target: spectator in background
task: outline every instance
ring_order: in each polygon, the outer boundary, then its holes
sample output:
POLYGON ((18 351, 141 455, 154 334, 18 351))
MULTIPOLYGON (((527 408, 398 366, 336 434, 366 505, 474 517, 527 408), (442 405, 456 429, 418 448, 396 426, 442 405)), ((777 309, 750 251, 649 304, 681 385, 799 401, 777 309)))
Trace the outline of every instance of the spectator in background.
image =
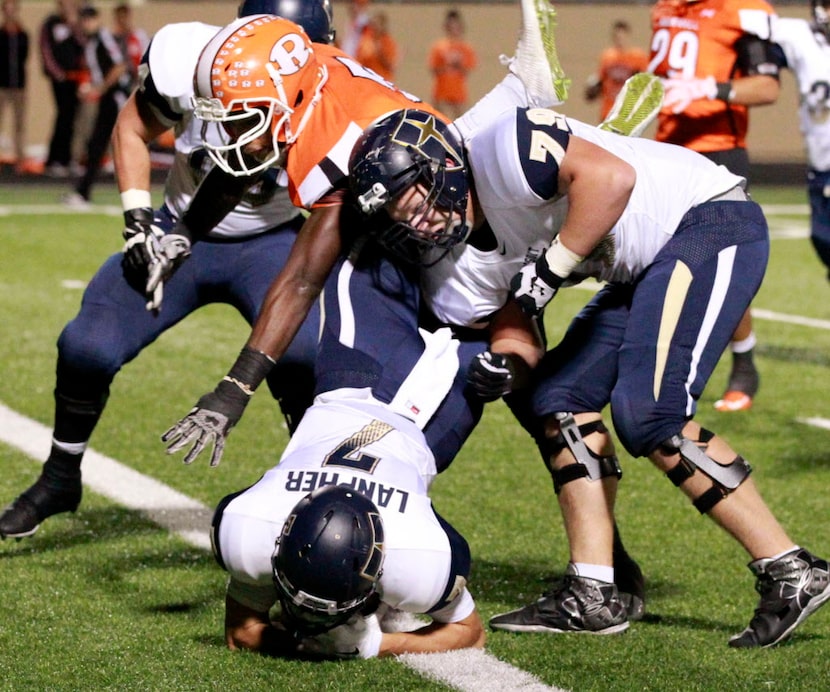
POLYGON ((467 108, 468 94, 467 79, 468 73, 477 65, 477 55, 471 44, 464 40, 465 27, 460 12, 454 8, 446 13, 443 26, 445 36, 434 42, 430 48, 428 59, 428 66, 434 78, 432 94, 433 105, 453 119, 459 117, 467 108))
MULTIPOLYGON (((705 0, 693 1, 660 0, 653 6, 651 15, 652 35, 649 71, 664 79, 665 93, 663 108, 658 116, 657 140, 683 146, 696 151, 749 181, 749 160, 746 147, 749 119, 749 108, 774 103, 780 94, 779 71, 783 61, 779 50, 771 41, 771 28, 777 17, 772 6, 764 0, 705 0)), ((756 337, 753 330, 751 314, 748 308, 731 340, 732 365, 725 393, 715 404, 716 410, 724 412, 749 410, 759 387, 760 377, 753 359, 756 337)))
POLYGON ((348 21, 340 39, 338 43, 341 50, 350 56, 356 57, 357 53, 357 49, 362 35, 368 26, 370 19, 368 10, 369 0, 350 0, 347 10, 348 16, 348 21))
POLYGON ((388 81, 394 81, 396 68, 398 63, 398 46, 388 31, 388 15, 381 10, 373 14, 361 35, 357 47, 355 58, 366 67, 374 71, 388 81))
POLYGON ((2 25, 0 25, 0 127, 6 110, 10 110, 12 114, 12 139, 17 173, 25 173, 24 164, 25 156, 26 70, 26 63, 29 51, 29 36, 20 21, 18 0, 2 0, 2 25))
POLYGON ((77 0, 57 0, 57 11, 46 18, 41 26, 39 44, 44 73, 50 81, 53 94, 56 113, 46 161, 46 173, 55 177, 65 177, 69 175, 69 168, 72 158, 71 149, 78 106, 78 82, 82 69, 83 39, 78 20, 78 9, 77 0))
POLYGON ((600 55, 598 72, 589 78, 584 94, 586 101, 594 101, 601 97, 599 121, 603 121, 610 111, 617 95, 628 78, 637 73, 645 71, 648 65, 648 54, 639 47, 631 46, 631 26, 626 20, 618 20, 613 23, 611 34, 612 45, 604 49, 600 55))
POLYGON ((811 213, 811 240, 818 255, 826 268, 830 271, 830 85, 830 16, 828 12, 830 0, 812 0, 812 21, 793 18, 780 18, 774 30, 774 38, 785 54, 786 65, 794 74, 798 83, 800 128, 804 139, 808 160, 807 182, 811 213))
POLYGON ((126 4, 119 4, 113 8, 113 35, 120 47, 127 64, 133 85, 137 82, 138 67, 149 43, 148 33, 144 29, 134 27, 132 8, 126 4))
POLYGON ((97 112, 86 148, 86 168, 73 192, 69 193, 62 199, 67 206, 82 208, 88 206, 92 186, 100 170, 103 158, 107 150, 118 113, 129 95, 131 80, 127 63, 116 40, 110 30, 102 26, 100 14, 96 8, 88 6, 80 10, 81 23, 86 40, 84 53, 86 65, 90 74, 90 81, 84 85, 83 98, 97 102, 97 112))

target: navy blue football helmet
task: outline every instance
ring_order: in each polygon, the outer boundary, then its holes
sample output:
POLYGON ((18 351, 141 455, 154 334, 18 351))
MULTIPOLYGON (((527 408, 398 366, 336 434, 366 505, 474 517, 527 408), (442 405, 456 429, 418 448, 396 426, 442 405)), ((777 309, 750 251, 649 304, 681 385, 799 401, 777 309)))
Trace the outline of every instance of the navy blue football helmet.
POLYGON ((382 570, 384 551, 383 525, 377 508, 371 500, 347 486, 332 485, 319 488, 302 499, 293 509, 285 523, 272 558, 273 574, 287 624, 294 627, 304 637, 327 631, 345 622, 365 605, 367 600, 375 593, 382 570))
POLYGON ((427 266, 435 263, 451 248, 465 239, 470 231, 466 217, 469 189, 463 147, 451 129, 433 114, 415 109, 398 110, 380 119, 368 127, 354 145, 349 162, 350 188, 360 210, 367 217, 382 211, 386 204, 414 185, 422 185, 428 195, 417 216, 435 207, 450 212, 444 231, 426 237, 409 222, 372 223, 369 227, 378 242, 398 257, 427 266), (429 252, 435 249, 443 252, 429 252))
POLYGON ((243 0, 239 7, 237 17, 249 16, 259 14, 272 14, 291 21, 303 27, 312 42, 333 44, 335 36, 335 31, 332 25, 333 19, 333 14, 330 0, 243 0))

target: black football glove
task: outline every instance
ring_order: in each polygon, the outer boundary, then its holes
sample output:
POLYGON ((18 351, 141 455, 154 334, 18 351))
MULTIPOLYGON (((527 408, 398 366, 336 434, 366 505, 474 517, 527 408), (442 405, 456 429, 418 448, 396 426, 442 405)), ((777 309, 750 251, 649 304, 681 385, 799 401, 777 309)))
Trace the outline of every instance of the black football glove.
POLYGON ((173 454, 192 442, 192 446, 183 459, 184 463, 189 464, 200 454, 210 441, 214 444, 209 466, 216 466, 220 463, 226 439, 230 431, 240 420, 253 393, 274 365, 274 360, 265 354, 245 346, 242 350, 233 367, 213 391, 201 397, 194 408, 182 419, 162 435, 162 441, 168 443, 167 454, 173 454))
POLYGON ((141 285, 146 281, 149 267, 158 255, 158 243, 165 233, 154 224, 154 214, 152 208, 146 208, 135 208, 124 212, 124 219, 125 227, 122 234, 125 241, 123 252, 122 265, 131 278, 136 277, 141 285))
POLYGON ((162 435, 162 441, 168 443, 167 454, 173 454, 192 442, 192 446, 183 459, 185 464, 190 464, 210 442, 214 444, 209 466, 216 466, 220 463, 226 439, 230 431, 242 416, 250 398, 240 387, 223 379, 213 391, 201 397, 194 408, 182 419, 162 435))
POLYGON ((467 377, 468 384, 478 397, 488 402, 496 400, 511 392, 516 373, 514 364, 508 355, 486 351, 475 355, 469 367, 467 377))

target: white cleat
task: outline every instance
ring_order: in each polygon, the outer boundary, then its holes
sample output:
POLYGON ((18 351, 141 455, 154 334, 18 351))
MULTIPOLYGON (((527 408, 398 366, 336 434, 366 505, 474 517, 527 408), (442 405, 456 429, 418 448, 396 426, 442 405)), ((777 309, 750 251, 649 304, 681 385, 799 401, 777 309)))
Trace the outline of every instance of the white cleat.
POLYGON ((571 80, 567 78, 560 64, 556 50, 554 33, 556 11, 548 0, 521 0, 522 16, 522 26, 514 57, 501 56, 502 63, 507 65, 509 70, 522 81, 527 91, 529 105, 536 107, 547 107, 561 105, 566 100, 571 80))
POLYGON ((611 110, 599 127, 604 130, 627 136, 640 136, 655 118, 661 109, 664 92, 662 81, 654 75, 649 73, 638 73, 628 78, 617 96, 611 110))
POLYGON ((72 209, 80 211, 88 211, 91 207, 91 203, 81 195, 75 191, 72 191, 65 194, 61 197, 61 203, 65 206, 72 209))

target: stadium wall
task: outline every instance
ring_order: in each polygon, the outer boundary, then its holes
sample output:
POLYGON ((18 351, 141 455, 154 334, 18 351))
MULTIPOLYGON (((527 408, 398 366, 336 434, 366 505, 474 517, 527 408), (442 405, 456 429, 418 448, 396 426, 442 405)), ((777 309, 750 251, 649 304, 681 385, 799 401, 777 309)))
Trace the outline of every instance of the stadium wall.
MULTIPOLYGON (((391 32, 400 45, 402 58, 396 81, 403 88, 429 99, 430 83, 426 60, 429 43, 440 35, 443 16, 449 7, 459 7, 465 19, 468 39, 477 47, 480 66, 471 74, 470 86, 472 98, 479 98, 502 76, 504 68, 499 65, 499 55, 513 53, 520 20, 519 3, 382 2, 375 0, 374 9, 384 9, 389 16, 391 32)), ((557 40, 561 62, 573 81, 569 100, 563 110, 575 117, 590 122, 596 120, 597 106, 583 101, 582 92, 586 80, 595 68, 599 52, 608 44, 611 23, 618 18, 627 19, 632 25, 635 42, 646 49, 649 38, 649 4, 574 3, 558 5, 559 26, 557 40)), ((792 75, 786 74, 782 81, 782 96, 776 105, 753 109, 749 145, 753 162, 786 178, 796 176, 794 183, 800 183, 804 156, 796 115, 797 96, 792 75)), ((29 90, 28 143, 32 152, 42 152, 50 135, 53 112, 52 100, 48 84, 41 71, 37 43, 38 30, 44 18, 55 6, 50 2, 26 2, 22 4, 23 19, 33 41, 29 64, 29 90)), ((151 33, 167 23, 196 20, 219 24, 226 24, 235 14, 236 2, 171 2, 150 0, 133 6, 136 23, 151 33)), ((344 26, 347 15, 345 2, 335 1, 335 25, 339 31, 344 26)), ((807 16, 807 7, 782 6, 779 11, 782 16, 807 16)), ((114 2, 98 2, 98 6, 108 23, 114 2)))

